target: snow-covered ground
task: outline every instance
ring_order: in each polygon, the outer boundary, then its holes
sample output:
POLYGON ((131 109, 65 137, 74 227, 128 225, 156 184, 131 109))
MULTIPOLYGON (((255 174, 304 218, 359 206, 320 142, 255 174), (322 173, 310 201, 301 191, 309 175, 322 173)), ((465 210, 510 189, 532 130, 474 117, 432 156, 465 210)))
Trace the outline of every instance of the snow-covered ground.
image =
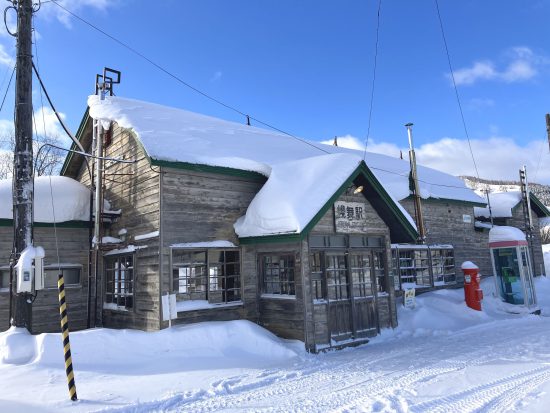
POLYGON ((281 340, 252 323, 243 321, 206 323, 150 333, 96 329, 71 334, 73 356, 79 402, 69 402, 64 373, 60 334, 29 335, 13 330, 0 334, 0 412, 52 411, 79 411, 139 412, 160 411, 201 412, 220 411, 305 412, 350 411, 373 412, 548 412, 550 402, 550 278, 540 277, 535 281, 543 315, 515 315, 504 312, 499 301, 492 296, 494 285, 492 277, 482 281, 484 293, 483 313, 468 309, 463 303, 463 290, 442 290, 418 296, 416 309, 399 308, 399 328, 386 331, 366 345, 317 355, 305 354, 302 343, 281 340))

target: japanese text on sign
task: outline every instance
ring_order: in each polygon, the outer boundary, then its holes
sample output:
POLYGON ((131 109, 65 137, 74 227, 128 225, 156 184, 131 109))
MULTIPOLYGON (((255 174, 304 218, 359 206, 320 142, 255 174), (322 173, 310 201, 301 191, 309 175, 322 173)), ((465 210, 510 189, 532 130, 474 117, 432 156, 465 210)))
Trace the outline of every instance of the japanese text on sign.
POLYGON ((364 232, 366 229, 366 221, 365 216, 366 204, 357 202, 349 202, 339 201, 334 204, 335 220, 336 232, 364 232))

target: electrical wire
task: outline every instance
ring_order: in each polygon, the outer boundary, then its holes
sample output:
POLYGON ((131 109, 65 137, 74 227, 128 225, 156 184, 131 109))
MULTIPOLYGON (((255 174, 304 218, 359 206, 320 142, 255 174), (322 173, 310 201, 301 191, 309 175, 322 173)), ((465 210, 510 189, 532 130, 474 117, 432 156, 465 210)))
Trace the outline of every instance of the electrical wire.
POLYGON ((471 144, 467 127, 466 123, 456 82, 453 69, 451 62, 450 54, 447 43, 444 28, 442 19, 439 7, 438 0, 434 0, 435 2, 438 17, 442 36, 446 54, 451 77, 459 110, 464 130, 467 140, 473 163, 478 181, 480 178, 472 147, 471 144))
POLYGON ((5 101, 11 85, 15 72, 16 66, 14 65, 11 77, 10 78, 9 82, 2 100, 2 102, 0 106, 0 112, 2 111, 5 101))
POLYGON ((366 158, 367 148, 368 146, 370 134, 373 105, 376 77, 377 61, 378 51, 379 37, 380 19, 380 15, 382 0, 379 0, 378 6, 377 17, 376 38, 375 45, 375 49, 373 69, 373 76, 372 81, 370 102, 368 120, 368 124, 363 159, 364 161, 366 158))
POLYGON ((88 21, 74 13, 55 0, 49 0, 54 4, 72 16, 110 39, 141 58, 176 81, 204 97, 238 114, 276 131, 293 138, 318 150, 328 154, 328 151, 292 134, 248 114, 239 109, 220 100, 202 91, 168 70, 131 46, 110 34, 88 21))

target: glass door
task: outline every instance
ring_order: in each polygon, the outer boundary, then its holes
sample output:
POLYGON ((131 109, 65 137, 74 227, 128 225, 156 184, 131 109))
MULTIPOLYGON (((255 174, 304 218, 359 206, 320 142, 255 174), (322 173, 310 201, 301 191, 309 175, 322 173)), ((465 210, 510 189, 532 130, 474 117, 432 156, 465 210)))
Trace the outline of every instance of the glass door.
POLYGON ((325 270, 328 305, 328 317, 330 337, 332 340, 339 341, 352 338, 353 334, 352 313, 352 308, 350 296, 350 286, 346 255, 343 253, 325 253, 325 270))

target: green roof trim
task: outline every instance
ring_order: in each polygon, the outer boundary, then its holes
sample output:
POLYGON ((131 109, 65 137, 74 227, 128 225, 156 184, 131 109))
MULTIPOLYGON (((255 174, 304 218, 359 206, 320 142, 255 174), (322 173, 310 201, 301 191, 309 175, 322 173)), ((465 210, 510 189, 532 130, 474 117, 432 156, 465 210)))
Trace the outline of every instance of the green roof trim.
MULTIPOLYGON (((89 228, 91 224, 89 221, 67 221, 63 222, 59 222, 55 224, 55 227, 60 228, 89 228)), ((53 228, 55 223, 34 222, 32 227, 39 228, 53 228)), ((0 219, 0 227, 13 227, 13 219, 0 219)))
MULTIPOLYGON (((488 203, 484 202, 480 202, 461 200, 445 198, 439 198, 431 197, 426 199, 422 198, 421 201, 423 203, 436 202, 440 201, 442 202, 458 204, 465 205, 469 205, 477 207, 486 207, 488 203)), ((410 194, 406 199, 414 200, 414 197, 410 194)))
POLYGON ((344 192, 360 174, 371 184, 373 188, 397 219, 397 220, 403 227, 407 235, 411 237, 411 241, 416 241, 419 236, 416 230, 411 224, 387 192, 367 166, 363 160, 349 177, 338 189, 334 194, 323 206, 300 233, 271 235, 239 238, 239 243, 244 245, 248 244, 263 243, 273 243, 299 241, 303 240, 344 192))
POLYGON ((205 165, 203 164, 195 164, 186 162, 161 160, 152 158, 147 155, 151 165, 163 167, 188 170, 199 172, 213 173, 225 175, 250 179, 259 182, 264 182, 268 179, 263 175, 256 172, 250 171, 227 167, 205 165))
POLYGON ((541 215, 539 215, 539 217, 542 215, 546 217, 550 217, 550 211, 536 196, 533 192, 530 192, 530 201, 535 204, 535 205, 539 210, 540 208, 541 215))
MULTIPOLYGON (((75 136, 75 138, 79 141, 81 140, 81 136, 89 119, 90 119, 89 112, 89 108, 87 108, 81 121, 79 127, 75 136)), ((75 152, 68 152, 60 172, 60 175, 64 175, 73 156, 75 152)), ((72 150, 76 150, 76 145, 73 141, 70 148, 72 150)))

